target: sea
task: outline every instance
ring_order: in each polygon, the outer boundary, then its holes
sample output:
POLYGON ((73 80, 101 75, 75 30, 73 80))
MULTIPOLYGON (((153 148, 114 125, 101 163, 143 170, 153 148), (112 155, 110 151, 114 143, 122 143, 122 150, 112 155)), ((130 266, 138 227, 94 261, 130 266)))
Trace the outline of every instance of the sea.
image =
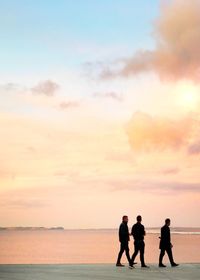
MULTIPOLYGON (((17 229, 6 229, 0 230, 0 264, 90 264, 99 263, 104 264, 111 263, 115 264, 119 248, 118 233, 118 229, 89 229, 85 230, 47 229, 26 229, 21 228, 17 229)), ((177 263, 200 263, 200 228, 171 228, 171 235, 173 246, 173 252, 174 258, 177 263)), ((145 260, 147 264, 158 262, 159 252, 159 243, 160 229, 156 228, 150 228, 146 229, 147 233, 145 237, 145 260)), ((131 255, 133 252, 133 242, 132 236, 129 245, 131 255)), ((123 255, 122 262, 127 263, 126 257, 123 255)), ((166 255, 163 262, 168 263, 168 259, 166 255)), ((139 263, 139 257, 135 260, 139 263)))

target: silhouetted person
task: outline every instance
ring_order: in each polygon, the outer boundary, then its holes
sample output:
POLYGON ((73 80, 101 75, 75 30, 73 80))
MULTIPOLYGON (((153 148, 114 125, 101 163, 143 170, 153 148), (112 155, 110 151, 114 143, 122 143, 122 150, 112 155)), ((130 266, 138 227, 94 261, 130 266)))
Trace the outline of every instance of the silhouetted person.
POLYGON ((140 255, 141 267, 147 267, 144 260, 144 250, 145 248, 144 237, 146 233, 145 234, 145 229, 143 225, 141 224, 142 220, 142 218, 139 214, 139 216, 137 216, 137 223, 133 225, 131 233, 132 236, 133 234, 134 242, 134 246, 135 250, 133 255, 132 258, 132 263, 134 263, 134 261, 139 251, 140 251, 140 255))
POLYGON ((120 252, 119 252, 117 261, 116 266, 124 267, 122 266, 125 266, 121 264, 121 258, 125 250, 126 254, 126 256, 129 263, 129 267, 132 268, 133 268, 133 266, 129 253, 129 243, 130 237, 129 237, 128 220, 128 216, 123 216, 122 219, 122 223, 120 224, 119 231, 119 241, 121 244, 120 248, 120 252))
POLYGON ((179 265, 175 263, 173 259, 172 250, 173 245, 171 243, 171 239, 170 230, 169 225, 170 227, 170 220, 168 217, 165 221, 165 225, 161 228, 160 246, 159 247, 161 251, 160 252, 159 263, 159 267, 167 267, 162 263, 163 259, 163 258, 165 254, 165 250, 167 253, 172 267, 178 266, 179 265))

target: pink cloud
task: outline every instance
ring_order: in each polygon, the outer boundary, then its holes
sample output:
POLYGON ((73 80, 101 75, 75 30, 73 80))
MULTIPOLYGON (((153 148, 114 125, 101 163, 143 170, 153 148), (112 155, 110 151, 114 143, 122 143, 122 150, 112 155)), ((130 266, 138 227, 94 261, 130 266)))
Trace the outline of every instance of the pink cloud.
POLYGON ((191 144, 188 148, 188 153, 192 155, 199 155, 200 153, 200 141, 198 142, 197 142, 193 144, 191 144))
POLYGON ((169 149, 174 150, 178 149, 184 146, 188 146, 191 138, 196 136, 193 136, 194 132, 198 131, 200 124, 193 119, 189 116, 186 118, 178 120, 174 120, 166 118, 157 117, 153 117, 145 113, 137 112, 133 116, 127 125, 126 130, 128 136, 129 142, 132 148, 137 151, 149 151, 169 149))
POLYGON ((198 182, 192 183, 188 182, 174 181, 165 182, 161 181, 151 180, 146 181, 144 180, 127 180, 123 182, 117 181, 110 182, 110 185, 112 185, 112 191, 124 191, 126 190, 136 192, 145 192, 161 194, 166 194, 171 195, 175 193, 180 194, 185 194, 186 192, 199 193, 200 193, 200 183, 198 182))
POLYGON ((163 170, 162 171, 161 173, 165 175, 173 175, 179 173, 180 169, 179 171, 179 168, 173 167, 169 168, 167 168, 163 170))
POLYGON ((123 99, 122 95, 116 92, 110 91, 111 92, 98 93, 94 93, 93 96, 99 98, 106 98, 115 100, 120 102, 124 100, 123 99))
POLYGON ((71 108, 75 108, 79 106, 80 105, 79 102, 75 101, 69 101, 65 102, 67 101, 63 102, 65 101, 61 102, 59 106, 60 108, 61 109, 66 110, 71 108))
POLYGON ((36 86, 31 89, 31 91, 35 94, 43 94, 47 96, 53 96, 58 89, 59 89, 59 85, 56 83, 50 80, 45 80, 47 81, 42 81, 37 84, 36 86))
POLYGON ((161 79, 172 80, 189 79, 198 82, 200 81, 200 54, 199 50, 200 44, 200 16, 199 18, 200 10, 200 0, 194 0, 189 1, 179 0, 175 0, 173 1, 164 1, 161 6, 160 15, 156 20, 154 26, 154 35, 156 46, 154 50, 139 50, 131 57, 120 61, 123 65, 120 70, 116 70, 118 65, 117 61, 114 63, 116 67, 106 68, 104 66, 101 77, 110 79, 115 76, 128 76, 150 71, 157 73, 161 79))

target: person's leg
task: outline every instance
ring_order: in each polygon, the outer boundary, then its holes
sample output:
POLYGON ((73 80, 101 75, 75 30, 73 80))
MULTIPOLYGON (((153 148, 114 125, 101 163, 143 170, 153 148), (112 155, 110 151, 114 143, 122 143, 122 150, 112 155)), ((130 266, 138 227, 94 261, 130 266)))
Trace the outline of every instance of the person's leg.
POLYGON ((140 249, 139 247, 140 252, 140 256, 141 266, 145 267, 143 266, 145 266, 144 257, 144 253, 145 245, 144 241, 141 241, 140 244, 140 249))
POLYGON ((117 264, 120 264, 121 262, 121 258, 125 249, 124 243, 121 243, 120 248, 119 254, 118 255, 117 264))
POLYGON ((164 255, 165 255, 165 249, 161 248, 160 252, 159 261, 159 266, 163 266, 163 263, 162 263, 164 255))
POLYGON ((136 240, 134 243, 134 254, 132 256, 132 263, 134 263, 134 261, 137 255, 139 250, 138 246, 138 242, 136 240))
POLYGON ((172 265, 175 263, 173 259, 172 251, 171 247, 168 247, 167 250, 166 250, 171 264, 172 265))
POLYGON ((131 264, 132 266, 132 261, 130 257, 129 251, 129 247, 128 242, 125 247, 126 256, 130 266, 131 264))

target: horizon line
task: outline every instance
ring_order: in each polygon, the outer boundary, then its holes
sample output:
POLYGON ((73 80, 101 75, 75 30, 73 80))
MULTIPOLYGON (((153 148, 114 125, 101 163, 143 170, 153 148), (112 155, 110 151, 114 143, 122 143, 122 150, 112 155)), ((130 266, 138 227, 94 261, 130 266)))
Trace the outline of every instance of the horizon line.
MULTIPOLYGON (((53 229, 68 230, 118 230, 118 227, 112 228, 105 227, 101 227, 93 228, 95 227, 87 228, 66 228, 62 226, 52 226, 48 227, 44 226, 0 226, 0 230, 5 229, 45 229, 49 230, 53 229)), ((174 229, 200 229, 200 226, 172 226, 169 228, 174 229)), ((162 227, 160 226, 147 226, 146 229, 159 229, 162 227)))

